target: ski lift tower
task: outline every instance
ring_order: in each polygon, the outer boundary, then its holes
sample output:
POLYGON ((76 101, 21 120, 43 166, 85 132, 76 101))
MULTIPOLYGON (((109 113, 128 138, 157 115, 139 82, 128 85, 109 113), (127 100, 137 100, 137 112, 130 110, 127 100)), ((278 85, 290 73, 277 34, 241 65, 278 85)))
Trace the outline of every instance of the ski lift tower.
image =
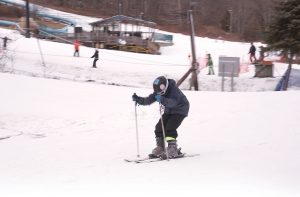
POLYGON ((198 81, 197 72, 199 68, 199 64, 196 59, 195 38, 194 40, 195 34, 194 22, 193 17, 193 12, 192 10, 196 2, 192 2, 191 4, 191 8, 192 9, 188 10, 188 14, 190 25, 190 30, 191 36, 190 34, 191 40, 192 59, 192 63, 191 67, 177 83, 177 86, 180 86, 183 81, 188 77, 191 72, 192 74, 192 86, 194 87, 195 91, 198 91, 198 81))

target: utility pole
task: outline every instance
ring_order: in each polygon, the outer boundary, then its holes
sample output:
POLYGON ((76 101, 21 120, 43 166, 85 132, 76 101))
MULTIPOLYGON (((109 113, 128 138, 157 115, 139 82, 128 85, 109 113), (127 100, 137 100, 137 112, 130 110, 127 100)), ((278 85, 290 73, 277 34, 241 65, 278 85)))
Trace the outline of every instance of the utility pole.
POLYGON ((118 15, 121 15, 122 5, 121 1, 119 0, 118 1, 118 15))
POLYGON ((148 5, 147 0, 143 0, 143 11, 144 15, 147 15, 148 11, 148 5))
POLYGON ((199 65, 196 59, 195 38, 194 40, 195 34, 194 23, 193 19, 193 15, 192 10, 189 10, 188 13, 188 15, 190 23, 191 44, 192 56, 192 63, 191 67, 177 83, 177 86, 180 86, 183 81, 188 77, 191 72, 192 74, 192 83, 191 85, 196 89, 194 90, 198 91, 198 81, 197 72, 199 65))
POLYGON ((192 57, 192 69, 193 67, 192 76, 192 82, 194 87, 197 92, 198 90, 198 80, 197 75, 198 63, 196 59, 195 41, 194 36, 195 38, 195 34, 194 23, 192 10, 189 10, 190 27, 191 35, 191 41, 192 57))
POLYGON ((228 10, 229 16, 229 31, 231 34, 233 29, 232 26, 232 10, 230 10, 232 9, 228 10))
POLYGON ((26 0, 26 36, 25 34, 26 38, 30 38, 30 19, 29 21, 30 15, 29 4, 29 0, 26 0))

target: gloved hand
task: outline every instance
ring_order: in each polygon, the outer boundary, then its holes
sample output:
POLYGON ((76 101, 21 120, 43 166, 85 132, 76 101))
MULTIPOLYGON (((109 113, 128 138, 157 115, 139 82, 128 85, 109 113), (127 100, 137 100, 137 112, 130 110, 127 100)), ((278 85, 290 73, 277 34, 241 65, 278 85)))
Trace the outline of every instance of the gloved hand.
POLYGON ((161 95, 156 95, 155 97, 156 101, 160 103, 161 101, 161 95))
POLYGON ((135 92, 132 96, 132 100, 136 102, 136 104, 138 104, 142 105, 143 101, 143 98, 136 95, 136 94, 135 92))
POLYGON ((135 92, 132 96, 132 100, 136 102, 138 99, 139 98, 136 94, 135 92))

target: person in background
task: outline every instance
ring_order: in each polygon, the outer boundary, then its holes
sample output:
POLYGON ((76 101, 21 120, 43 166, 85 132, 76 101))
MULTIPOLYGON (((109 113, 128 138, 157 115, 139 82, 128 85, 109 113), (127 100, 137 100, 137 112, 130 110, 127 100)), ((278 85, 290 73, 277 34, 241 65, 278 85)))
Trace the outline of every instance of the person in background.
POLYGON ((95 52, 91 58, 94 58, 93 65, 92 67, 95 68, 97 68, 96 63, 98 61, 99 57, 99 53, 98 49, 95 49, 95 52))
POLYGON ((6 36, 2 38, 3 40, 3 49, 6 50, 7 46, 7 42, 10 40, 12 39, 10 39, 6 36))
POLYGON ((211 54, 207 54, 207 65, 206 65, 209 69, 208 75, 214 75, 215 74, 214 71, 213 66, 213 62, 211 56, 211 54))
POLYGON ((79 57, 79 42, 80 41, 76 40, 74 42, 74 50, 75 48, 74 55, 72 56, 76 57, 75 56, 79 57))
POLYGON ((257 60, 255 55, 256 51, 256 48, 252 42, 251 41, 251 46, 250 47, 248 55, 249 53, 250 55, 250 62, 253 63, 251 62, 256 62, 257 60))

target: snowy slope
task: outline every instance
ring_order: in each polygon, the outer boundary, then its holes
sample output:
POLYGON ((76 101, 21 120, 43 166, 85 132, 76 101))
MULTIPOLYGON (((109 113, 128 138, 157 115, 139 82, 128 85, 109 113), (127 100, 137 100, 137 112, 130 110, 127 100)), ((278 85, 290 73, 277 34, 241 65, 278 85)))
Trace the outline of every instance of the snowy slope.
MULTIPOLYGON (((119 194, 131 196, 150 196, 166 194, 178 196, 183 193, 210 196, 299 196, 300 173, 299 168, 300 161, 299 128, 300 108, 298 104, 300 96, 299 91, 255 93, 185 92, 191 103, 191 111, 179 130, 179 144, 185 152, 202 154, 198 157, 173 161, 138 165, 124 162, 123 158, 135 158, 136 152, 134 106, 131 100, 131 95, 134 91, 141 95, 147 95, 149 90, 141 89, 35 78, 5 74, 0 74, 1 95, 0 100, 0 150, 1 196, 97 196, 102 195, 111 196, 119 194)), ((148 107, 138 107, 141 155, 146 155, 154 146, 153 127, 159 117, 158 106, 156 104, 148 107)))
MULTIPOLYGON (((99 69, 91 69, 93 59, 90 58, 94 52, 94 49, 86 47, 80 47, 80 58, 73 57, 74 46, 70 44, 55 43, 42 40, 39 41, 34 38, 26 39, 12 31, 2 30, 0 33, 9 37, 14 41, 11 41, 8 52, 6 54, 7 59, 3 68, 4 72, 12 72, 18 74, 24 74, 52 78, 69 79, 67 80, 82 81, 92 80, 101 83, 113 83, 128 86, 151 87, 152 80, 157 76, 164 75, 179 80, 190 67, 190 61, 188 57, 190 52, 189 36, 185 36, 181 34, 174 34, 174 39, 175 45, 170 47, 162 48, 162 55, 149 55, 107 50, 100 50, 100 59, 98 62, 99 69)), ((276 64, 274 68, 274 78, 253 78, 254 74, 254 70, 253 65, 249 65, 247 58, 249 44, 208 39, 209 38, 197 38, 197 56, 201 65, 204 66, 205 58, 206 53, 211 53, 213 58, 216 73, 218 73, 218 60, 219 56, 233 56, 240 57, 241 63, 248 72, 241 73, 239 77, 235 79, 235 91, 263 91, 274 90, 278 82, 281 78, 287 68, 286 64, 276 64)), ((207 76, 207 68, 203 68, 199 75, 199 89, 206 91, 221 91, 221 78, 217 76, 207 76)), ((189 89, 189 80, 186 80, 181 87, 183 89, 189 89)), ((228 78, 226 82, 225 91, 230 91, 230 79, 228 78)))
MULTIPOLYGON (((12 39, 7 50, 1 52, 0 77, 0 187, 0 196, 120 196, 181 196, 185 195, 202 196, 247 196, 252 197, 281 196, 300 196, 300 156, 300 134, 299 129, 300 108, 299 103, 300 91, 272 92, 287 67, 283 64, 275 64, 274 78, 253 78, 254 68, 249 65, 249 72, 242 73, 236 80, 235 92, 220 92, 221 83, 219 76, 206 76, 207 68, 202 69, 199 75, 200 89, 209 91, 187 91, 189 86, 187 81, 181 87, 191 103, 190 113, 179 129, 178 143, 186 153, 200 153, 198 157, 140 165, 125 163, 123 158, 136 158, 136 146, 134 105, 131 99, 132 92, 144 96, 150 93, 153 79, 159 75, 166 75, 177 80, 191 67, 188 57, 190 52, 189 37, 179 34, 174 34, 175 46, 162 49, 162 55, 148 55, 106 50, 100 50, 100 58, 97 69, 91 69, 93 48, 80 47, 80 58, 73 57, 73 45, 39 41, 34 38, 26 39, 12 31, 0 29, 0 36, 6 35, 12 39), (38 43, 40 44, 43 56, 39 52, 38 43), (95 81, 90 84, 85 81, 95 81)), ((197 38, 197 56, 201 59, 208 53, 212 53, 217 70, 217 60, 219 55, 238 56, 246 63, 249 44, 197 38)), ((158 104, 137 108, 141 155, 147 155, 155 145, 153 129, 159 118, 158 104)), ((290 90, 299 90, 299 65, 294 65, 290 90)))

